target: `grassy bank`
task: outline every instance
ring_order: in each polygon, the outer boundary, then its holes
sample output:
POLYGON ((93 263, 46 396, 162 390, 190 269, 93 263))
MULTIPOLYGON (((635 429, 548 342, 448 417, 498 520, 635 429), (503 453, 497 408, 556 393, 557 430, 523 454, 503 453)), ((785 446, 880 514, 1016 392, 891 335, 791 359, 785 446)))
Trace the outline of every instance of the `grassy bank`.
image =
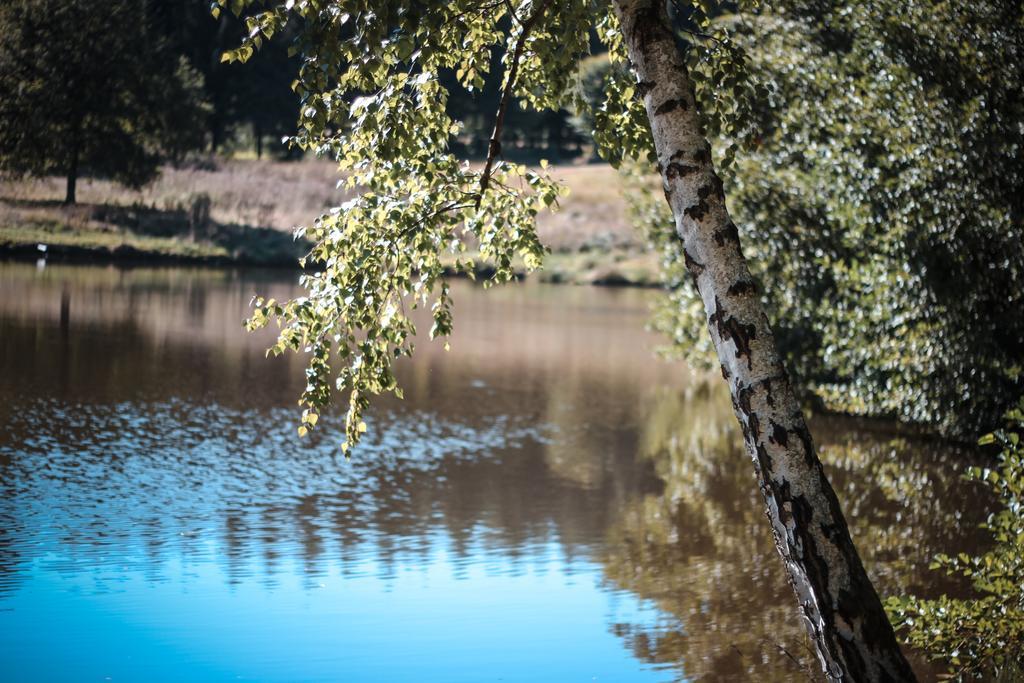
MULTIPOLYGON (((50 259, 115 261, 136 260, 293 265, 307 245, 292 241, 291 232, 296 225, 308 223, 324 210, 347 199, 339 188, 333 163, 309 160, 295 163, 247 160, 221 160, 201 166, 165 169, 157 181, 137 192, 104 180, 80 180, 77 206, 62 207, 63 179, 57 178, 0 182, 0 255, 34 259, 42 254, 40 244, 50 259)), ((627 222, 617 174, 605 165, 557 166, 551 171, 570 187, 558 213, 545 213, 537 221, 540 238, 553 251, 543 271, 536 276, 550 282, 652 285, 656 280, 656 263, 627 222)))

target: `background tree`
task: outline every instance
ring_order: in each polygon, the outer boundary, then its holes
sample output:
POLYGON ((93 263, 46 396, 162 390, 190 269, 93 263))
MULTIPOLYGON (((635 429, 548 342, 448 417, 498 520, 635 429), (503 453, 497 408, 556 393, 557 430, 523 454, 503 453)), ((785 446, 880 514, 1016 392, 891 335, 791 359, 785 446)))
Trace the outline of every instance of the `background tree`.
POLYGON ((201 97, 201 79, 188 65, 163 48, 160 38, 150 30, 147 3, 131 0, 13 0, 0 7, 0 168, 10 173, 36 175, 59 174, 67 177, 66 203, 75 203, 77 177, 84 174, 110 177, 131 186, 141 186, 155 175, 161 161, 202 145, 198 125, 205 113, 201 97))
MULTIPOLYGON (((249 143, 260 158, 268 141, 271 152, 286 157, 297 157, 298 148, 284 148, 280 139, 295 134, 299 97, 292 88, 299 57, 287 53, 295 35, 287 23, 274 36, 265 37, 260 53, 246 70, 221 61, 221 55, 247 36, 246 11, 211 16, 208 0, 148 0, 103 4, 103 11, 89 13, 96 1, 80 0, 61 4, 48 23, 41 20, 52 4, 44 0, 20 0, 4 8, 6 69, 0 86, 13 95, 6 98, 8 135, 5 171, 19 173, 67 175, 72 149, 63 119, 75 117, 73 110, 92 109, 94 125, 111 129, 90 132, 112 139, 114 130, 132 128, 131 136, 148 139, 135 150, 147 160, 128 165, 152 169, 152 158, 176 158, 197 148, 228 154, 249 143), (156 132, 143 114, 156 106, 164 109, 164 132, 156 132), (52 109, 55 84, 67 82, 79 89, 52 109), (27 114, 47 107, 44 122, 53 135, 25 123, 40 117, 27 114), (35 63, 31 72, 24 70, 29 62, 35 63), (74 53, 73 61, 61 58, 74 53), (195 104, 205 102, 201 112, 195 104), (115 90, 125 96, 110 96, 115 90)), ((556 160, 578 156, 589 133, 572 128, 566 108, 537 112, 512 102, 505 120, 508 157, 535 162, 542 156, 556 160)), ((449 114, 464 122, 464 131, 453 143, 460 152, 473 157, 484 157, 502 89, 498 53, 493 53, 482 86, 464 89, 452 71, 440 74, 449 93, 449 114)), ((92 156, 91 167, 98 175, 116 176, 111 169, 120 164, 101 151, 92 156)), ((142 178, 152 173, 124 169, 119 179, 142 178)))

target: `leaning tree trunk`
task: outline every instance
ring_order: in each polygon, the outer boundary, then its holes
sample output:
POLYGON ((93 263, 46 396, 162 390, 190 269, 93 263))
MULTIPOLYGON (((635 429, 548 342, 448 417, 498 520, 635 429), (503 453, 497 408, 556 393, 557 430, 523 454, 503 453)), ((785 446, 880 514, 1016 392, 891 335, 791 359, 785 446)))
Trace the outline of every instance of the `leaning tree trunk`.
POLYGON ((825 475, 794 392, 784 368, 741 248, 737 229, 728 216, 722 184, 711 163, 710 146, 699 125, 692 82, 669 23, 664 0, 613 0, 651 126, 666 198, 671 207, 687 267, 704 303, 710 333, 732 396, 733 405, 758 476, 777 548, 783 559, 809 633, 826 675, 831 679, 857 681, 914 680, 913 672, 902 654, 880 600, 858 556, 836 496, 825 475))

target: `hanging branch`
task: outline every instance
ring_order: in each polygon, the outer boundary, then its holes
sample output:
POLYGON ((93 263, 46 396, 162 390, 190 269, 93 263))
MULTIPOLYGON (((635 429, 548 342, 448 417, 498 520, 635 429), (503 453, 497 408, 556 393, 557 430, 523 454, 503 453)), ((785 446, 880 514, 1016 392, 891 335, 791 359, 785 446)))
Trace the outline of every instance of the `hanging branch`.
POLYGON ((487 159, 480 179, 479 190, 476 199, 476 208, 479 208, 484 192, 489 188, 494 164, 497 158, 501 153, 501 144, 500 140, 503 128, 505 115, 510 102, 517 78, 520 61, 527 40, 532 29, 550 4, 552 0, 543 0, 530 17, 524 21, 520 21, 513 11, 511 15, 513 20, 521 25, 522 29, 514 48, 511 58, 511 64, 496 115, 495 124, 489 143, 487 159))

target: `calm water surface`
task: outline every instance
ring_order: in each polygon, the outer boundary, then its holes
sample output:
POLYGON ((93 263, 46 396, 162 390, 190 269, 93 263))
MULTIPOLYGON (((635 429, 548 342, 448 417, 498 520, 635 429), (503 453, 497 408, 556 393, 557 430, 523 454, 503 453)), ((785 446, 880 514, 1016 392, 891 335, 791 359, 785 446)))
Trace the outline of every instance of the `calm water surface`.
MULTIPOLYGON (((485 292, 456 282, 456 327, 451 354, 426 341, 399 372, 407 399, 376 402, 366 440, 349 462, 339 456, 339 420, 325 416, 314 438, 297 438, 295 401, 303 383, 301 357, 264 358, 270 337, 245 334, 240 325, 253 292, 284 298, 296 291, 292 274, 207 270, 0 265, 0 679, 12 681, 557 681, 791 680, 813 664, 760 507, 753 477, 720 384, 652 356, 658 340, 643 331, 652 292, 524 285, 485 292)), ((972 548, 985 504, 958 511, 958 497, 981 501, 956 475, 970 454, 848 421, 818 420, 812 426, 871 572, 883 592, 957 590, 926 569, 934 552, 972 548)))

